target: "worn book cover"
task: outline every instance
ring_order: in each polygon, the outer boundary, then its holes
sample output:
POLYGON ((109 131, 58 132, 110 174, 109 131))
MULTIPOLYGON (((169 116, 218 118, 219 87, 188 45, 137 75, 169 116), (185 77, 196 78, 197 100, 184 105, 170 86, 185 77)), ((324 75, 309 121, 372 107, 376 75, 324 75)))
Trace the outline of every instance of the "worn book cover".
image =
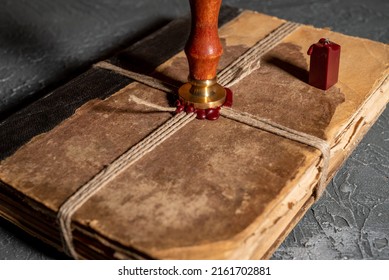
POLYGON ((101 64, 96 65, 79 77, 15 114, 1 124, 0 201, 0 214, 23 229, 60 250, 68 251, 76 258, 241 259, 267 258, 320 194, 317 190, 320 180, 328 182, 385 107, 389 99, 388 78, 389 47, 384 44, 303 25, 291 24, 281 19, 254 12, 221 8, 219 33, 224 50, 219 67, 221 72, 249 52, 258 47, 256 68, 230 87, 234 94, 233 110, 243 115, 270 121, 283 127, 309 135, 326 143, 330 152, 325 159, 322 150, 223 114, 217 121, 191 120, 131 164, 124 161, 120 172, 115 173, 69 216, 70 227, 65 233, 58 214, 62 206, 77 196, 80 189, 106 174, 123 156, 177 116, 147 104, 168 108, 174 106, 175 95, 130 78, 126 71, 142 74, 174 87, 187 81, 188 68, 183 49, 189 30, 190 18, 179 19, 101 64), (328 38, 342 47, 338 83, 326 91, 308 85, 309 58, 306 50, 321 38, 328 38), (329 165, 323 176, 323 163, 327 158, 329 165), (135 102, 133 96, 148 103, 135 102))

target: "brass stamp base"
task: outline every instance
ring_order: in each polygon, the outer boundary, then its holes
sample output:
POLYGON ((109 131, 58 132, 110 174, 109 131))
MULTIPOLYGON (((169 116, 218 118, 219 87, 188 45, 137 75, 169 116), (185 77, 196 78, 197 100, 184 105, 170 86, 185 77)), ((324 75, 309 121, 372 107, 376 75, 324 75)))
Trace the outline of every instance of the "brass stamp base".
POLYGON ((201 81, 195 80, 191 80, 187 83, 181 86, 178 91, 180 97, 187 103, 194 106, 194 108, 201 109, 206 109, 219 107, 223 105, 225 101, 226 97, 226 91, 220 84, 216 83, 216 79, 211 80, 201 81))

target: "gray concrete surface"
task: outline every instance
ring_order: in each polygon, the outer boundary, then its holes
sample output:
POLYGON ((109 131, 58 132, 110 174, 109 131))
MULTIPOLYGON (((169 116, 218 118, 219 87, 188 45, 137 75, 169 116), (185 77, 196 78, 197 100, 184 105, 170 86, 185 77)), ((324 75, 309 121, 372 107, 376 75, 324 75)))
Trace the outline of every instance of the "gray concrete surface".
MULTIPOLYGON (((94 62, 106 57, 122 47, 157 29, 167 22, 188 12, 188 3, 184 0, 94 0, 33 0, 0 0, 0 117, 2 118, 81 73, 94 62)), ((389 108, 382 115, 329 185, 325 194, 308 212, 275 253, 272 259, 389 259, 389 108)), ((330 27, 335 31, 388 43, 389 39, 389 2, 385 0, 331 0, 325 1, 303 0, 224 0, 223 4, 255 10, 297 22, 323 27, 330 27)), ((24 233, 0 218, 0 259, 57 259, 66 257, 24 233)))

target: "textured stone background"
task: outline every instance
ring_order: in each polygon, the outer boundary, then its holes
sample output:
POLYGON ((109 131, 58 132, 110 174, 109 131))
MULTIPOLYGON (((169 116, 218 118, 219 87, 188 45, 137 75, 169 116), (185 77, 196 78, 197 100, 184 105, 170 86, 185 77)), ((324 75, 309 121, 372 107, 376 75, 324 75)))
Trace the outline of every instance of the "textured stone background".
MULTIPOLYGON (((186 0, 94 0, 33 0, 0 0, 0 120, 22 106, 43 95, 81 73, 94 62, 106 57, 122 47, 134 42, 173 19, 190 11, 186 0)), ((387 109, 366 136, 330 184, 321 200, 312 207, 275 253, 272 259, 389 259, 389 109, 387 109)), ((325 1, 303 0, 223 0, 224 4, 255 10, 297 22, 323 27, 330 27, 335 31, 389 43, 389 2, 385 0, 331 0, 325 1)), ((0 218, 0 259, 49 259, 66 257, 24 233, 0 218)))

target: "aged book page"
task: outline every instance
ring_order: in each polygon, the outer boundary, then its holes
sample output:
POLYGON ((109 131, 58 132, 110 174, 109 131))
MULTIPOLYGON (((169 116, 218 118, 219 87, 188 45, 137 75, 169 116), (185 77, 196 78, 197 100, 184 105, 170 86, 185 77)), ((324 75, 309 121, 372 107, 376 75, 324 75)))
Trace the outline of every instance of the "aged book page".
MULTIPOLYGON (((318 150, 262 130, 225 118, 213 122, 196 120, 190 123, 127 169, 85 203, 73 217, 73 230, 74 242, 80 256, 86 258, 120 258, 141 257, 183 259, 245 259, 266 257, 313 201, 314 190, 321 174, 321 155, 318 150)), ((261 67, 234 86, 234 109, 268 119, 285 126, 324 139, 331 147, 330 176, 336 171, 381 112, 389 100, 388 77, 389 49, 387 45, 301 25, 261 58, 261 67), (309 58, 306 52, 311 44, 316 42, 322 37, 327 37, 342 46, 339 82, 326 92, 307 85, 309 58)), ((171 118, 171 113, 157 111, 131 101, 132 95, 162 106, 171 106, 171 95, 135 82, 108 97, 87 102, 76 113, 48 132, 40 134, 0 163, 0 180, 13 188, 8 192, 31 204, 39 217, 43 213, 51 217, 47 220, 22 222, 24 214, 12 214, 12 201, 0 213, 25 228, 39 228, 40 221, 48 234, 42 238, 60 248, 60 234, 54 218, 59 208, 75 191, 127 150, 171 118)), ((286 21, 246 10, 221 28, 220 34, 224 49, 220 70, 286 21)), ((181 52, 157 68, 153 75, 160 79, 179 84, 186 81, 188 71, 185 55, 181 52)), ((37 230, 29 230, 38 235, 37 230)))

